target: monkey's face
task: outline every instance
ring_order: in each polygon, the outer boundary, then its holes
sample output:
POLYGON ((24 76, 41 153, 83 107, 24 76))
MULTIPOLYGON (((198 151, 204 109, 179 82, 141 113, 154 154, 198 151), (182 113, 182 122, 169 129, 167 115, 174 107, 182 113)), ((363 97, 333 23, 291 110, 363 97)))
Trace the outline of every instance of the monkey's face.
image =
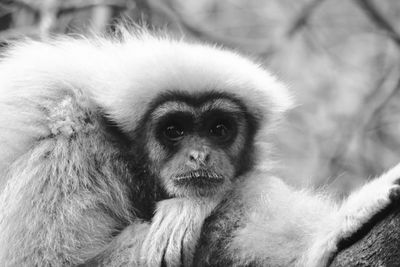
POLYGON ((147 149, 153 170, 168 193, 173 196, 210 196, 221 193, 229 188, 234 178, 246 169, 250 161, 249 156, 252 144, 251 124, 248 113, 242 103, 234 98, 223 94, 207 93, 195 96, 175 92, 161 95, 157 100, 148 117, 147 128, 148 134, 147 149))

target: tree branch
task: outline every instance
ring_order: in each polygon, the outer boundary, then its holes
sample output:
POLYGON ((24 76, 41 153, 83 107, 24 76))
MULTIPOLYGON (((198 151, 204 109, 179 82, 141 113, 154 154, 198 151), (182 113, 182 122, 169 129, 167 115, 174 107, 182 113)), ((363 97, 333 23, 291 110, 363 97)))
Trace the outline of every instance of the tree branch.
POLYGON ((400 47, 400 35, 392 24, 379 12, 377 8, 371 0, 355 0, 356 3, 361 7, 364 12, 374 23, 378 28, 386 32, 391 39, 400 47))
POLYGON ((330 267, 348 267, 355 266, 359 267, 376 266, 400 266, 400 206, 398 202, 379 214, 368 224, 349 240, 345 240, 341 245, 342 247, 334 259, 330 267))
POLYGON ((95 0, 87 1, 69 0, 71 1, 62 2, 58 13, 61 14, 71 13, 82 10, 94 8, 100 6, 110 6, 110 7, 123 9, 127 7, 127 0, 95 0))
POLYGON ((312 14, 316 9, 318 7, 325 1, 323 0, 314 0, 304 6, 300 13, 294 21, 288 31, 287 34, 288 37, 292 37, 296 32, 306 25, 310 18, 312 14))
POLYGON ((0 0, 0 4, 3 6, 13 9, 15 7, 24 8, 35 13, 36 13, 39 11, 38 4, 34 2, 27 0, 0 0))
POLYGON ((239 38, 228 36, 223 36, 218 34, 214 34, 212 31, 194 23, 188 19, 184 16, 178 11, 170 0, 163 1, 149 1, 151 8, 155 11, 167 17, 167 19, 178 25, 182 29, 190 34, 196 38, 209 41, 213 43, 222 44, 227 47, 235 49, 241 48, 250 51, 257 54, 261 56, 261 53, 269 54, 270 48, 266 53, 265 44, 269 42, 265 39, 255 40, 251 40, 244 38, 239 38))

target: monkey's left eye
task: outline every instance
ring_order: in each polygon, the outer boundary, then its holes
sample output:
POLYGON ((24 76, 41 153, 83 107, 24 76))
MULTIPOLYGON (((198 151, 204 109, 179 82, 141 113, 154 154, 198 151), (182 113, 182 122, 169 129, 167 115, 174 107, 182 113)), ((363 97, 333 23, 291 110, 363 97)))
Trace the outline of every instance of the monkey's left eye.
POLYGON ((170 125, 166 127, 165 127, 164 131, 164 135, 171 141, 178 141, 183 138, 184 134, 184 130, 180 127, 176 125, 170 125))
POLYGON ((230 136, 230 129, 228 124, 224 123, 217 123, 212 127, 211 127, 209 131, 211 136, 218 138, 220 140, 227 140, 230 136))

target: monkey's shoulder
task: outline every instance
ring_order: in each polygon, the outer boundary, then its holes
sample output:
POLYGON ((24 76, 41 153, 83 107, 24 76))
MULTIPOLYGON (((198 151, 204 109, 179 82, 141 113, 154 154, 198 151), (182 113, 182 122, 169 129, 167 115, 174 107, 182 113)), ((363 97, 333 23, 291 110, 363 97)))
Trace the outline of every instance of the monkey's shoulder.
POLYGON ((93 104, 87 99, 81 96, 66 94, 62 94, 59 98, 49 103, 43 103, 42 106, 44 118, 47 127, 51 136, 61 135, 67 137, 71 136, 78 133, 88 133, 99 130, 101 117, 93 104))
POLYGON ((0 135, 0 163, 4 164, 4 168, 29 151, 35 149, 45 143, 53 143, 52 147, 56 148, 56 142, 68 142, 70 145, 64 145, 63 148, 74 146, 79 147, 79 143, 87 149, 90 144, 98 143, 96 146, 107 143, 107 137, 103 128, 102 115, 91 99, 82 92, 76 89, 55 87, 51 88, 35 90, 32 87, 28 93, 21 93, 17 90, 14 94, 11 92, 6 92, 0 99, 0 122, 3 126, 0 135))

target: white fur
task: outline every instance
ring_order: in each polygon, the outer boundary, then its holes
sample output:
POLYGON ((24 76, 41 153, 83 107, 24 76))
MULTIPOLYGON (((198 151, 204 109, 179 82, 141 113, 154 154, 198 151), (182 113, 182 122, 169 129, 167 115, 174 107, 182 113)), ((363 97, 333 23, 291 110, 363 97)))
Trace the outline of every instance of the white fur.
POLYGON ((286 185, 278 178, 265 176, 265 173, 253 173, 251 179, 247 180, 240 190, 245 205, 244 226, 236 230, 230 248, 233 258, 237 260, 239 266, 246 263, 254 261, 258 262, 262 266, 294 266, 309 245, 313 234, 321 219, 329 215, 336 208, 326 195, 317 195, 311 192, 303 191, 296 191, 286 185))
POLYGON ((161 266, 161 262, 163 258, 169 267, 180 267, 182 262, 184 266, 191 266, 192 259, 197 241, 200 235, 202 225, 204 220, 208 216, 218 203, 220 199, 197 199, 175 198, 162 201, 158 203, 156 212, 149 231, 143 243, 141 251, 141 256, 142 266, 161 266))
POLYGON ((319 227, 319 231, 313 236, 312 244, 308 249, 303 260, 305 266, 313 266, 317 267, 326 264, 332 253, 336 251, 338 242, 342 239, 350 237, 353 234, 371 219, 375 215, 391 203, 390 195, 393 190, 400 190, 399 180, 400 178, 400 163, 389 171, 381 176, 371 181, 349 196, 349 197, 341 206, 339 210, 330 216, 326 217, 319 227), (326 225, 328 222, 328 227, 321 227, 321 225, 326 225))
MULTIPOLYGON (((156 37, 144 31, 138 34, 124 33, 120 39, 93 38, 89 39, 62 38, 48 42, 25 41, 17 44, 7 52, 0 64, 0 233, 0 264, 6 258, 18 261, 25 256, 25 263, 63 262, 80 263, 96 253, 110 240, 111 231, 116 224, 111 217, 102 217, 101 206, 92 205, 100 202, 130 221, 124 187, 118 183, 99 185, 97 193, 106 199, 89 200, 78 195, 65 199, 65 193, 49 191, 42 197, 41 193, 48 184, 64 186, 67 193, 76 192, 83 177, 71 177, 70 169, 63 177, 51 176, 41 160, 46 151, 54 148, 54 140, 49 140, 40 146, 36 146, 39 139, 53 135, 59 136, 57 155, 64 159, 69 152, 67 138, 77 131, 86 131, 80 112, 96 112, 96 107, 102 107, 112 119, 128 131, 133 130, 156 95, 167 90, 181 90, 187 92, 199 92, 210 90, 232 93, 239 97, 260 120, 262 128, 255 140, 261 156, 270 150, 265 139, 273 121, 283 112, 292 106, 292 100, 285 86, 260 66, 234 52, 203 44, 192 44, 163 37, 156 37), (36 239, 37 231, 53 227, 57 228, 60 224, 67 229, 80 231, 81 235, 74 236, 61 248, 64 239, 50 230, 36 239), (48 255, 55 259, 40 258, 30 261, 29 255, 34 254, 37 246, 43 246, 43 251, 52 250, 48 255), (49 202, 55 210, 45 214, 61 214, 53 220, 51 216, 40 218, 43 214, 33 212, 46 209, 49 202), (74 205, 56 205, 59 200, 74 201, 74 205), (84 246, 84 251, 80 253, 78 244, 84 246), (60 253, 65 253, 65 258, 58 258, 60 253), (69 207, 80 207, 76 211, 69 207), (9 243, 12 249, 5 249, 9 243)), ((245 226, 237 230, 229 249, 237 262, 257 261, 262 265, 285 266, 322 266, 335 249, 338 240, 351 234, 378 211, 389 203, 389 191, 396 187, 393 183, 399 175, 399 167, 363 188, 339 208, 324 196, 301 191, 297 193, 277 179, 253 172, 240 192, 246 206, 245 226)), ((187 255, 191 255, 203 221, 218 201, 205 203, 173 199, 160 202, 152 225, 141 225, 150 234, 141 236, 144 240, 141 256, 147 265, 159 264, 164 249, 171 266, 179 265, 182 239, 187 255)), ((260 167, 269 165, 268 159, 261 158, 260 167)), ((68 163, 55 158, 54 163, 65 163, 68 168, 68 163)), ((190 257, 183 260, 188 264, 192 261, 190 257)), ((82 147, 73 151, 78 154, 82 147)))
POLYGON ((141 260, 140 252, 144 241, 148 233, 150 228, 150 224, 146 222, 137 221, 126 227, 113 241, 109 243, 104 251, 100 254, 103 259, 96 259, 99 261, 94 264, 96 266, 100 265, 101 266, 113 267, 130 266, 136 267, 143 266, 144 263, 141 260))
POLYGON ((55 87, 76 91, 80 90, 84 96, 93 100, 110 113, 110 117, 128 130, 132 130, 143 115, 150 101, 159 93, 166 90, 183 90, 187 92, 200 92, 209 89, 234 93, 242 99, 266 122, 261 124, 267 126, 275 116, 291 107, 292 101, 285 87, 273 76, 261 67, 236 53, 213 46, 188 43, 159 37, 144 32, 136 35, 126 33, 121 40, 100 38, 86 39, 61 38, 47 43, 32 41, 28 41, 16 44, 7 54, 0 66, 0 124, 4 127, 0 133, 0 142, 2 149, 0 160, 3 168, 26 150, 35 138, 44 134, 45 129, 41 125, 43 119, 34 106, 36 102, 41 102, 43 96, 59 95, 55 87))
POLYGON ((327 195, 304 191, 296 191, 284 184, 280 179, 266 176, 265 173, 251 173, 252 177, 246 180, 240 188, 241 195, 245 205, 245 215, 243 219, 244 225, 235 231, 229 250, 232 257, 240 266, 250 262, 257 262, 262 266, 288 266, 317 267, 326 266, 329 259, 337 249, 337 245, 339 241, 352 235, 380 211, 389 205, 391 201, 389 197, 392 190, 400 190, 398 182, 400 175, 400 164, 379 178, 373 180, 352 195, 340 205, 335 204, 327 195))

